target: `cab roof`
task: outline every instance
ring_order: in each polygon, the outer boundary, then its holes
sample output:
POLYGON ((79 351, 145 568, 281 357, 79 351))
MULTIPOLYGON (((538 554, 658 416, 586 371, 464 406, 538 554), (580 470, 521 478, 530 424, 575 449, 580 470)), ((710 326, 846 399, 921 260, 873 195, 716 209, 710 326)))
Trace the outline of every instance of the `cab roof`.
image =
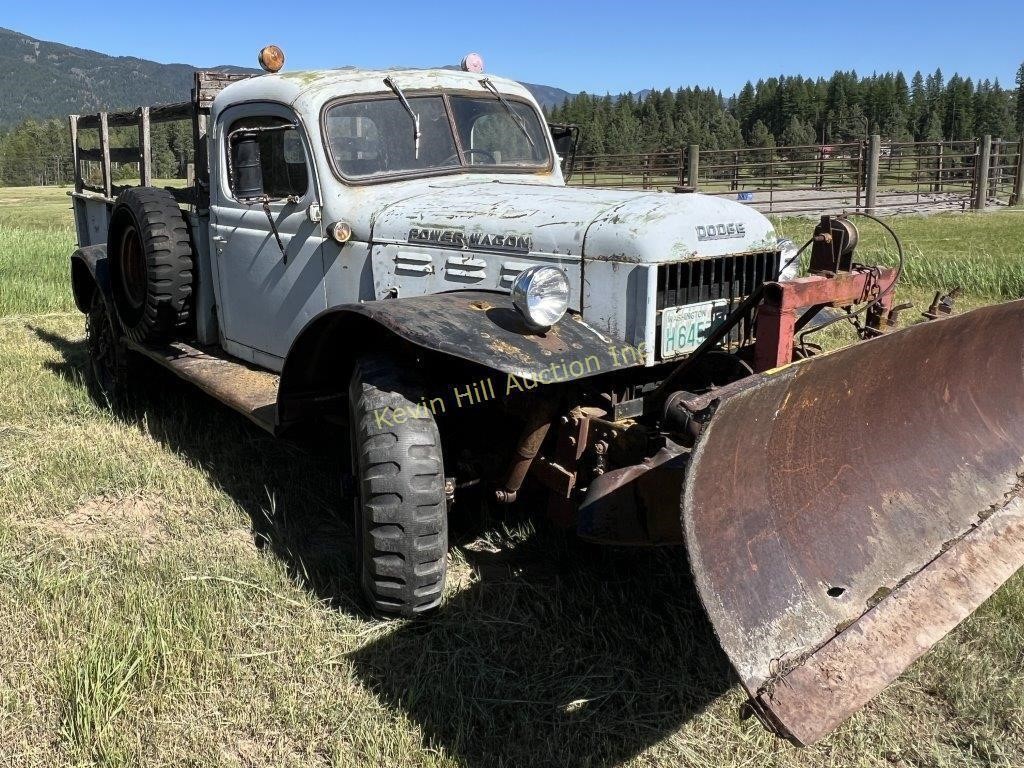
POLYGON ((390 75, 405 93, 424 89, 469 90, 488 94, 479 81, 486 77, 503 93, 524 98, 535 104, 534 98, 524 86, 512 80, 496 76, 445 69, 385 69, 379 70, 348 68, 286 72, 262 75, 238 81, 224 88, 213 101, 213 113, 231 105, 248 101, 272 101, 292 105, 298 112, 307 108, 318 109, 327 100, 340 96, 389 92, 383 80, 390 75))

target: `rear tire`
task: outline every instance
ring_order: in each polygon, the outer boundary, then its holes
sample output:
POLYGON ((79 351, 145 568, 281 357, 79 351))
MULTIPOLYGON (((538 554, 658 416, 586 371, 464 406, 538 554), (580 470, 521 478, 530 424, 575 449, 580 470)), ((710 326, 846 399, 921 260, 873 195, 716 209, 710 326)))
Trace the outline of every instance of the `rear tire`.
POLYGON ((88 384, 95 398, 109 406, 122 401, 126 392, 128 376, 128 351, 123 344, 107 307, 107 303, 97 289, 93 294, 89 310, 86 316, 86 341, 89 360, 88 373, 88 384))
POLYGON ((188 225, 174 197, 169 191, 151 187, 131 187, 120 193, 112 212, 107 247, 113 297, 119 321, 128 337, 139 343, 159 341, 171 336, 190 321, 193 277, 193 253, 188 225))
POLYGON ((430 410, 420 405, 420 383, 384 356, 363 358, 357 365, 349 387, 350 432, 351 438, 357 560, 362 591, 373 612, 382 617, 418 617, 436 610, 441 602, 446 572, 448 527, 443 458, 438 428, 430 410))

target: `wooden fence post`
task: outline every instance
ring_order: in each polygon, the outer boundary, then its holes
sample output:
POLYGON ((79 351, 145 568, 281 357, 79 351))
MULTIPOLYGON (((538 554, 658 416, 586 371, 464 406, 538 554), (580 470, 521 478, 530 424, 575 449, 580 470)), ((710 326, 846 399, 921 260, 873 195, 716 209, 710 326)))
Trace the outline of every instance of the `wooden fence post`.
POLYGON ((936 168, 935 181, 933 185, 933 191, 939 193, 943 191, 943 184, 942 180, 943 172, 943 162, 944 146, 941 141, 936 143, 936 168))
POLYGON ((698 186, 699 164, 699 144, 690 144, 688 150, 688 160, 687 164, 688 172, 688 186, 697 192, 698 186))
POLYGON ((868 149, 866 181, 865 200, 865 209, 867 213, 874 214, 876 206, 881 140, 879 134, 871 134, 869 138, 868 149))
POLYGON ((1017 154, 1017 161, 1015 169, 1015 176, 1013 190, 1010 201, 1010 205, 1019 205, 1024 204, 1024 137, 1022 137, 1018 143, 1017 154))
POLYGON ((988 182, 992 142, 992 137, 989 133, 982 137, 978 160, 975 169, 975 197, 973 206, 975 210, 985 210, 988 194, 988 182))
POLYGON ((989 172, 989 181, 988 188, 989 192, 994 199, 998 199, 999 195, 1002 178, 1002 160, 1001 156, 1003 147, 1001 138, 997 137, 993 139, 990 155, 989 172))

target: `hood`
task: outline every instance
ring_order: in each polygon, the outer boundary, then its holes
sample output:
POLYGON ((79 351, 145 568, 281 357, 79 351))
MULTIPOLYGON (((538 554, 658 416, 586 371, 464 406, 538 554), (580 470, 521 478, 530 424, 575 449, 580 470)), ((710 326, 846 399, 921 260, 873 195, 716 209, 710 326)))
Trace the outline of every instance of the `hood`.
POLYGON ((440 184, 381 208, 374 218, 371 237, 375 243, 407 243, 473 250, 505 250, 600 260, 650 263, 714 257, 732 253, 774 249, 777 237, 769 220, 753 208, 722 198, 703 195, 564 187, 516 182, 475 180, 457 184, 440 184))

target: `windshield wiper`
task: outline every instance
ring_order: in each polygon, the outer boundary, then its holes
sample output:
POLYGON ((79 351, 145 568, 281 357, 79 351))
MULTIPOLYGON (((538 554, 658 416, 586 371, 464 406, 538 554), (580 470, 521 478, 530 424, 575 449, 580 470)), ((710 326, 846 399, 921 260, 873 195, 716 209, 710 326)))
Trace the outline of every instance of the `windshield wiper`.
POLYGON ((481 85, 494 94, 504 107, 510 116, 525 136, 531 148, 535 147, 534 141, 530 134, 523 118, 513 108, 497 89, 489 78, 484 78, 479 81, 481 85))
POLYGON ((383 81, 385 85, 391 89, 399 99, 412 120, 414 125, 414 158, 418 161, 419 144, 421 135, 419 115, 413 110, 407 99, 399 86, 391 76, 386 76, 383 81))

